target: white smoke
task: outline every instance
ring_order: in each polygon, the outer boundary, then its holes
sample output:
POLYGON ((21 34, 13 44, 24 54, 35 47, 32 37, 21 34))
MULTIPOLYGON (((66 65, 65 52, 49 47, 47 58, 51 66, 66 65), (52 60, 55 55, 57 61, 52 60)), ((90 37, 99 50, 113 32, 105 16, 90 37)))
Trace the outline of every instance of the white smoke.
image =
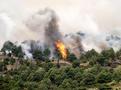
POLYGON ((62 36, 60 32, 59 33, 58 21, 57 17, 54 11, 50 9, 46 8, 47 9, 41 10, 38 12, 32 15, 25 23, 26 27, 28 27, 28 28, 31 32, 36 33, 37 37, 34 42, 30 41, 28 42, 24 42, 24 45, 22 46, 24 51, 26 55, 26 56, 30 57, 27 55, 33 56, 29 54, 32 52, 28 52, 33 49, 34 51, 37 47, 41 46, 40 47, 43 49, 47 47, 48 47, 52 50, 50 51, 53 52, 55 47, 55 45, 54 47, 55 41, 60 40, 62 40, 62 36), (35 47, 31 47, 31 44, 35 45, 33 46, 35 47), (36 42, 37 41, 39 42, 36 42))
MULTIPOLYGON (((58 39, 66 39, 64 41, 72 44, 73 43, 78 46, 77 42, 74 41, 75 39, 71 37, 69 40, 64 38, 62 34, 59 32, 64 30, 60 27, 59 29, 58 24, 61 21, 58 21, 59 16, 58 18, 53 10, 49 9, 44 9, 46 10, 41 10, 38 12, 34 14, 26 20, 23 20, 25 21, 20 23, 16 23, 12 20, 11 16, 10 18, 7 14, 0 14, 0 30, 1 28, 0 38, 2 43, 7 40, 9 40, 21 42, 25 40, 32 40, 39 41, 42 45, 40 46, 44 47, 45 43, 46 45, 50 45, 50 43, 52 43, 51 45, 54 43, 52 42, 58 39), (50 27, 49 25, 53 19, 57 20, 54 24, 55 27, 50 27), (49 33, 46 33, 46 31, 50 31, 49 33), (51 30, 55 32, 53 33, 54 32, 51 33, 51 30), (55 33, 56 29, 58 31, 55 33), (56 25, 57 23, 57 27, 56 25), (60 31, 58 30, 60 29, 60 31), (66 41, 67 40, 69 41, 66 41)), ((97 50, 97 51, 101 51, 101 50, 106 48, 111 47, 115 48, 116 50, 120 48, 121 48, 120 41, 121 40, 115 40, 115 39, 107 41, 106 40, 108 35, 114 34, 120 36, 121 34, 120 28, 119 28, 116 30, 109 30, 105 31, 101 30, 100 25, 97 21, 93 15, 88 14, 84 14, 79 18, 80 22, 78 22, 80 27, 78 31, 75 27, 72 33, 74 33, 77 31, 82 32, 86 35, 84 37, 80 37, 80 43, 83 47, 85 51, 93 48, 97 50)), ((29 43, 24 45, 22 44, 23 49, 26 55, 31 58, 32 56, 30 52, 29 52, 31 48, 29 43)), ((70 31, 67 30, 69 34, 70 31)), ((74 27, 74 25, 70 26, 73 27, 74 27)))
POLYGON ((14 25, 15 27, 14 21, 5 13, 0 13, 0 49, 2 46, 3 42, 5 42, 5 41, 10 39, 11 38, 11 34, 14 32, 12 32, 14 25))

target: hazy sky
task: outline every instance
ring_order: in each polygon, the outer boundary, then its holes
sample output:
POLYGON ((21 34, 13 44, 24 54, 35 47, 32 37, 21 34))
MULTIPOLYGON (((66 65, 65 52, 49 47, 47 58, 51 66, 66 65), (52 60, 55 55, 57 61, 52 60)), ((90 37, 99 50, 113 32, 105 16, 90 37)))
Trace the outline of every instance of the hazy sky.
POLYGON ((28 35, 32 37, 37 36, 30 33, 28 29, 24 27, 23 22, 25 22, 30 16, 38 11, 47 7, 52 9, 56 12, 59 19, 60 31, 63 33, 67 33, 79 31, 85 32, 93 36, 97 35, 102 36, 104 32, 105 33, 115 33, 121 35, 121 9, 121 0, 0 0, 0 43, 8 39, 13 38, 13 32, 17 32, 17 34, 14 34, 14 37, 17 37, 17 40, 22 38, 27 38, 27 34, 28 35))

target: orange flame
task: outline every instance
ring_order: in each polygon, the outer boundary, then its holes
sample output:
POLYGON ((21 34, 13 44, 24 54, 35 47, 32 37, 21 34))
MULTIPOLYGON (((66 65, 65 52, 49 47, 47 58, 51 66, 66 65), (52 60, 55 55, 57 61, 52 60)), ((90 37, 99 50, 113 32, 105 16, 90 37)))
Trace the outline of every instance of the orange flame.
POLYGON ((57 48, 61 54, 63 59, 66 59, 67 57, 67 51, 64 44, 59 40, 55 42, 55 44, 57 48))

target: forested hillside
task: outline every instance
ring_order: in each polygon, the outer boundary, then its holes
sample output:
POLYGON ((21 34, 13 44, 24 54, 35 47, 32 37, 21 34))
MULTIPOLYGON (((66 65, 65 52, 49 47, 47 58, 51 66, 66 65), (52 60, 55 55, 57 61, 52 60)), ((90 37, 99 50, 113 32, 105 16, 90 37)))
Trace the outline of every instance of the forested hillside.
POLYGON ((21 48, 20 46, 16 46, 12 43, 9 42, 9 44, 4 44, 3 48, 1 50, 2 54, 1 52, 0 59, 0 90, 121 90, 121 50, 119 50, 115 52, 112 48, 104 50, 103 51, 99 53, 97 52, 93 49, 86 52, 82 53, 79 59, 72 53, 68 53, 68 56, 64 61, 58 53, 56 56, 58 58, 49 58, 50 52, 48 48, 43 51, 39 50, 37 50, 33 51, 33 60, 25 59, 23 57, 24 53, 22 53, 21 48), (11 51, 9 54, 5 52, 7 49, 11 51), (63 63, 62 65, 61 61, 65 62, 65 64, 63 63))

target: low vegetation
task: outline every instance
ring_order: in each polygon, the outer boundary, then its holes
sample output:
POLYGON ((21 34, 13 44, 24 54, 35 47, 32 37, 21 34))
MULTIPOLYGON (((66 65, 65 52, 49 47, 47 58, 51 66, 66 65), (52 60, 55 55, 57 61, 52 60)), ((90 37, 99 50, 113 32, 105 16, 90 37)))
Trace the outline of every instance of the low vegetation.
MULTIPOLYGON (((20 46, 16 46, 9 42, 9 45, 4 45, 1 51, 5 53, 4 54, 5 58, 1 58, 0 63, 0 90, 121 90, 121 50, 120 50, 116 52, 111 48, 111 49, 104 50, 100 53, 97 52, 93 49, 89 51, 83 53, 79 59, 76 58, 74 54, 68 54, 66 61, 69 62, 69 65, 60 65, 58 68, 58 65, 54 63, 57 59, 49 59, 50 55, 50 51, 48 48, 43 51, 42 50, 38 50, 32 51, 34 59, 33 61, 31 60, 25 60, 23 59, 24 53, 20 52, 22 51, 20 46), (9 49, 11 51, 12 51, 11 55, 6 55, 5 51, 9 49), (11 68, 7 66, 11 64, 11 68)), ((60 61, 62 59, 61 58, 57 53, 57 57, 60 61)))

